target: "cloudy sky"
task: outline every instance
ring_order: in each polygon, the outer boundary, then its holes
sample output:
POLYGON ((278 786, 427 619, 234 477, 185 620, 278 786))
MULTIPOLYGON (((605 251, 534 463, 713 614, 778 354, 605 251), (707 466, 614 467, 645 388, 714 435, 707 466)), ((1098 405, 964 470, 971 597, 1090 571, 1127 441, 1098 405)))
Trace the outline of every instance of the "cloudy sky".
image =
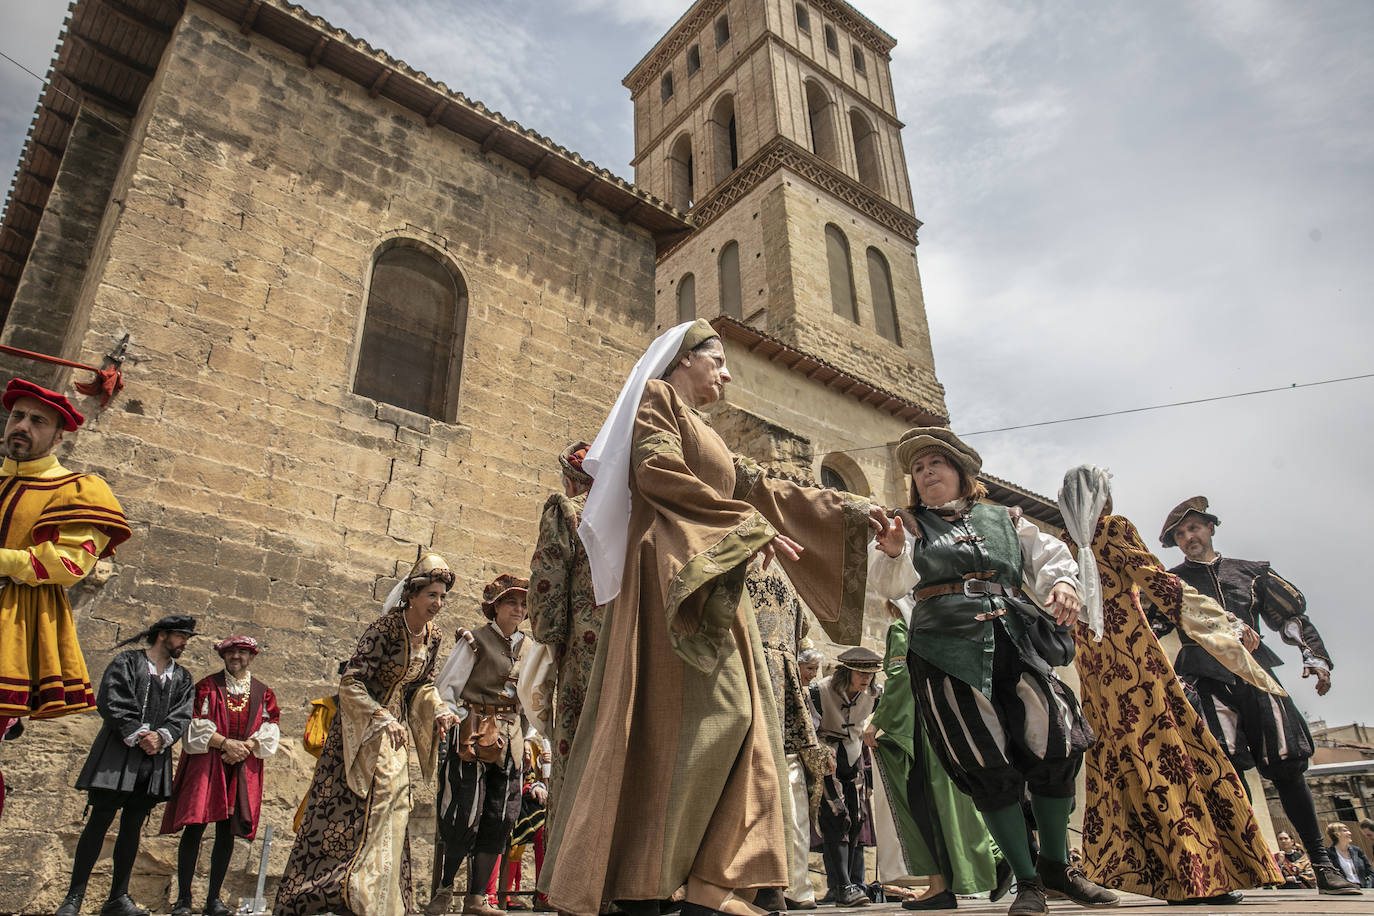
MULTIPOLYGON (((956 431, 968 432, 1372 373, 1370 312, 1374 268, 1374 2, 1243 0, 1010 3, 997 0, 859 0, 857 7, 897 39, 892 68, 921 231, 919 256, 937 363, 956 431)), ((1282 647, 1285 680, 1304 711, 1334 723, 1373 720, 1374 665, 1370 665, 1374 585, 1362 577, 1374 521, 1370 419, 1374 378, 1192 406, 970 437, 990 472, 1051 496, 1068 466, 1088 461, 1112 468, 1118 510, 1135 520, 1152 544, 1167 509, 1186 497, 1205 493, 1223 522, 1215 543, 1224 554, 1268 560, 1307 593, 1313 618, 1336 658, 1335 687, 1321 700, 1298 675, 1296 651, 1282 647)), ((306 0, 305 8, 625 177, 631 177, 631 106, 620 79, 687 6, 686 0, 509 0, 501 2, 306 0)), ((0 49, 41 74, 51 58, 66 3, 9 2, 0 49)), ((16 162, 37 96, 38 83, 0 60, 0 163, 16 162)))

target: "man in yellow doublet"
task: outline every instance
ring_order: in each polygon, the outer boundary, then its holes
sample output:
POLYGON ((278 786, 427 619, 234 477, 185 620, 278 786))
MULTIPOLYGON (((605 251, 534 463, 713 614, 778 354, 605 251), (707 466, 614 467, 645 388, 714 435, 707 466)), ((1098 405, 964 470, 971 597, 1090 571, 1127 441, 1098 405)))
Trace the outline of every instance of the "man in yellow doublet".
POLYGON ((52 453, 65 432, 75 431, 84 420, 64 395, 16 378, 7 387, 0 402, 10 413, 5 425, 4 458, 0 470, 0 717, 52 718, 95 708, 95 699, 65 590, 90 574, 99 559, 109 556, 131 533, 123 511, 108 485, 99 476, 68 471, 52 453))

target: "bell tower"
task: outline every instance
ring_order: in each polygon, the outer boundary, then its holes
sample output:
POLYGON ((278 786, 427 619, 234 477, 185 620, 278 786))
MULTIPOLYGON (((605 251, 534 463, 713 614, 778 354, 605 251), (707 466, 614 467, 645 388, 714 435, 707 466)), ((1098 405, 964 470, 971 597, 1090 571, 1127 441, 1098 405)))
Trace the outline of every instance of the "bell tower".
POLYGON ((691 317, 729 316, 798 350, 815 355, 855 377, 946 417, 942 387, 936 378, 916 256, 917 228, 890 74, 890 53, 896 41, 844 0, 697 0, 624 79, 634 104, 636 183, 690 216, 696 229, 657 262, 657 319, 663 328, 691 317))

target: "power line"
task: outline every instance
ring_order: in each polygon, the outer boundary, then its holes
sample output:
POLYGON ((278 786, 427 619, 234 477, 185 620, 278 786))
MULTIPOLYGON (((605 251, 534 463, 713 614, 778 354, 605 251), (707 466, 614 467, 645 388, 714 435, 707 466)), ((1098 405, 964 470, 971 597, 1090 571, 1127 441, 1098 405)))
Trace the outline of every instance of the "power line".
MULTIPOLYGON (((1292 383, 1288 385, 1259 389, 1216 396, 1192 399, 1155 405, 1123 409, 997 428, 960 433, 961 438, 1056 425, 1094 419, 1153 411, 1280 392, 1374 378, 1374 372, 1304 383, 1292 383)), ((875 445, 834 450, 843 453, 848 453, 889 447, 887 443, 875 445)))

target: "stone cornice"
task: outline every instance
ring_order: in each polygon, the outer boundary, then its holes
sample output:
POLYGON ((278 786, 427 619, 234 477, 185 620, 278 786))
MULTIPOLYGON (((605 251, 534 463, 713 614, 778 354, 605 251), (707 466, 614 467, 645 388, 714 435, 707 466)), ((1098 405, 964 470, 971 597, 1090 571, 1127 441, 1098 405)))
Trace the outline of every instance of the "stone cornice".
MULTIPOLYGON (((638 95, 693 38, 698 35, 726 4, 726 0, 702 0, 686 12, 624 78, 622 84, 630 90, 632 98, 638 95)), ((888 60, 897 41, 843 0, 808 0, 827 18, 841 25, 855 38, 875 53, 888 60)))
MULTIPOLYGON (((786 168, 916 246, 920 221, 868 188, 860 184, 814 154, 783 137, 775 137, 710 194, 691 209, 690 215, 698 231, 708 225, 778 170, 786 168)), ((675 249, 675 245, 661 254, 660 259, 675 249)))

